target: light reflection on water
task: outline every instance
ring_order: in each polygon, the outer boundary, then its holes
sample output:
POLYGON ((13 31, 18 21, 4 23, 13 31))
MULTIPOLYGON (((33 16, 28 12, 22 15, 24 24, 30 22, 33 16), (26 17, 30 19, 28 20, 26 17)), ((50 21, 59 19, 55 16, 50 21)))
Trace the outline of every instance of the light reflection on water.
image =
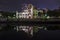
POLYGON ((32 25, 27 26, 23 25, 11 25, 6 23, 2 23, 1 25, 0 23, 0 31, 5 31, 9 30, 12 31, 13 30, 18 31, 22 30, 25 31, 25 32, 30 34, 33 35, 33 33, 38 31, 39 29, 48 30, 60 30, 60 25, 55 25, 57 24, 51 25, 36 25, 32 26, 32 25))
POLYGON ((27 33, 31 33, 29 34, 33 35, 33 27, 31 26, 17 26, 13 28, 18 31, 21 30, 25 31, 27 33))

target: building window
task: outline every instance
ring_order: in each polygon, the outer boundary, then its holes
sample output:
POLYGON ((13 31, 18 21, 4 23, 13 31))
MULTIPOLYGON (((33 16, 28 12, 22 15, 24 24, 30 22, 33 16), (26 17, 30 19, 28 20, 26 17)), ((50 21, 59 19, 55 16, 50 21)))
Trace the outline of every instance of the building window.
POLYGON ((30 8, 28 11, 31 12, 30 8))
POLYGON ((24 15, 27 16, 27 14, 24 15))

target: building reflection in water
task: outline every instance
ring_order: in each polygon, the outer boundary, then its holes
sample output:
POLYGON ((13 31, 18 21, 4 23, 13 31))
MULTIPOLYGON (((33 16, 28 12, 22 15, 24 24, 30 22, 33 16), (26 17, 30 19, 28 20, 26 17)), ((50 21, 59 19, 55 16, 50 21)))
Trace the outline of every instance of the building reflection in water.
POLYGON ((31 26, 17 26, 13 28, 18 31, 22 30, 29 34, 33 35, 33 27, 31 26))
POLYGON ((12 31, 17 31, 17 32, 21 30, 22 30, 29 34, 33 35, 33 33, 35 33, 39 31, 40 29, 45 30, 60 30, 60 24, 58 25, 56 24, 52 25, 54 24, 44 25, 33 25, 35 26, 29 25, 31 26, 27 25, 29 26, 19 25, 10 25, 6 23, 1 23, 0 26, 0 31, 9 31, 7 30, 12 31))
POLYGON ((14 30, 18 32, 18 31, 22 30, 29 34, 33 35, 33 32, 37 32, 39 30, 37 29, 42 29, 46 30, 45 27, 46 26, 31 26, 33 25, 29 26, 26 26, 22 25, 24 26, 20 25, 19 26, 17 25, 18 26, 14 25, 7 25, 6 23, 2 23, 1 25, 0 23, 0 31, 9 31, 7 30, 11 31, 15 31, 14 30))
POLYGON ((31 26, 33 25, 29 26, 20 26, 22 25, 14 27, 14 31, 15 30, 19 31, 22 30, 29 34, 33 35, 33 33, 38 32, 39 29, 47 30, 46 26, 31 26))

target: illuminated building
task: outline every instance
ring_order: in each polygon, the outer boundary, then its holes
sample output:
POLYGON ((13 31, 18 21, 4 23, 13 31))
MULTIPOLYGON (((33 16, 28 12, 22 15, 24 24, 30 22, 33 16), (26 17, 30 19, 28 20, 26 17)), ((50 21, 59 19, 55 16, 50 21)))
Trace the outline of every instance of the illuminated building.
POLYGON ((38 12, 37 8, 34 7, 33 14, 34 18, 37 18, 38 16, 38 12))
POLYGON ((38 16, 40 17, 44 16, 44 12, 43 9, 39 9, 41 10, 38 10, 38 16))
POLYGON ((16 12, 16 17, 19 18, 29 18, 28 14, 28 10, 24 10, 24 12, 16 12))
POLYGON ((16 11, 16 18, 27 18, 32 19, 33 17, 33 5, 32 4, 28 4, 28 6, 25 6, 28 8, 24 9, 23 8, 23 12, 20 12, 16 11))

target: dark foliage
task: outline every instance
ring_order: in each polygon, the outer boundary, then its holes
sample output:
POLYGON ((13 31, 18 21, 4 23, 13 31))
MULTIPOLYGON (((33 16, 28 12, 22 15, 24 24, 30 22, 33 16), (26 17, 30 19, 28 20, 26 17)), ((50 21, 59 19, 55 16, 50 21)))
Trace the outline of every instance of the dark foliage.
POLYGON ((47 13, 48 16, 52 16, 56 17, 60 16, 60 10, 56 9, 54 10, 49 10, 47 13))

